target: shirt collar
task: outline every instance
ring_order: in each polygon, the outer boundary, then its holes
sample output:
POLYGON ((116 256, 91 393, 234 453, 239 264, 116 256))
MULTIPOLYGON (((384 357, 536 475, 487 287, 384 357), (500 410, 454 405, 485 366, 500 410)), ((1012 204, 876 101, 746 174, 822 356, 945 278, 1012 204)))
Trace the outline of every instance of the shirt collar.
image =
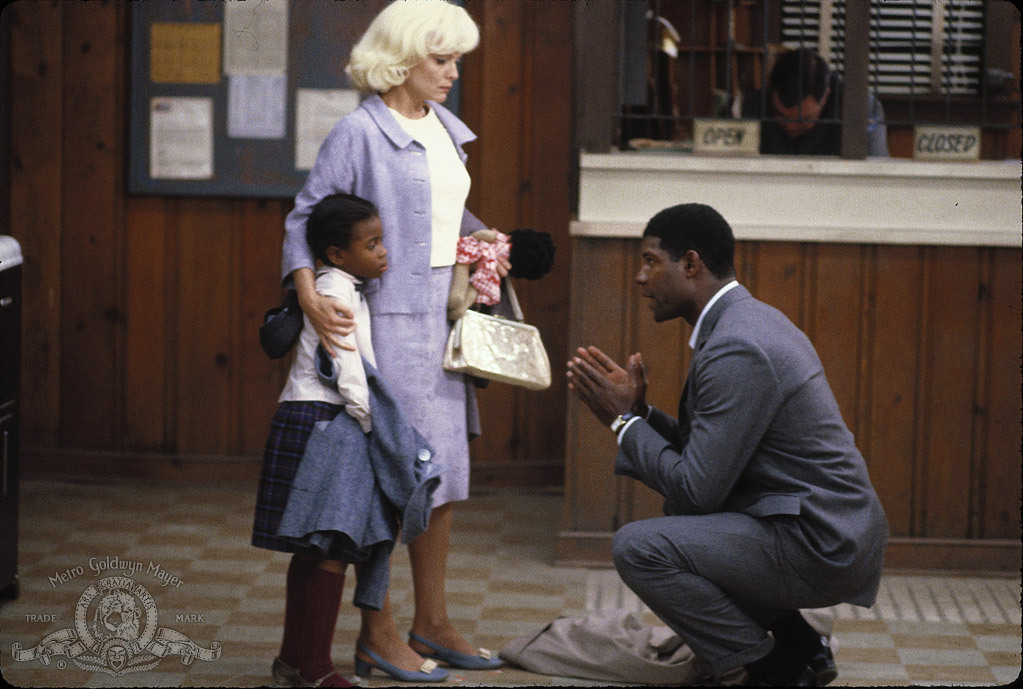
POLYGON ((735 280, 732 280, 717 291, 707 303, 701 312, 696 323, 693 328, 692 333, 689 339, 688 343, 691 349, 695 348, 701 326, 705 316, 720 297, 733 288, 740 284, 735 280))
MULTIPOLYGON (((398 122, 391 114, 389 108, 383 101, 379 94, 375 94, 363 101, 362 106, 376 123, 381 130, 398 148, 406 148, 414 139, 398 122)), ((432 101, 425 101, 429 107, 447 130, 455 144, 459 146, 476 139, 476 135, 452 113, 442 106, 432 101)))
POLYGON ((333 272, 347 279, 352 282, 356 290, 361 293, 366 289, 366 281, 360 279, 341 269, 334 266, 322 266, 317 272, 317 276, 329 272, 333 272))

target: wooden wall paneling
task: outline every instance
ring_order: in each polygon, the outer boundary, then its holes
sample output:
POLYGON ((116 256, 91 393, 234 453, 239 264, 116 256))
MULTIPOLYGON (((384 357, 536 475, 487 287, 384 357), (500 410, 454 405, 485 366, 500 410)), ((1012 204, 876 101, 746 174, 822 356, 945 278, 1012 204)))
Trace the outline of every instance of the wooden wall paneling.
MULTIPOLYGON (((517 226, 520 209, 518 181, 522 166, 522 156, 519 146, 522 134, 523 107, 522 54, 523 9, 522 3, 487 3, 479 20, 481 27, 480 58, 477 62, 486 78, 478 97, 480 121, 476 129, 479 139, 472 145, 471 155, 478 159, 473 171, 474 194, 470 197, 470 206, 481 220, 490 226, 506 231, 517 226)), ((484 464, 510 462, 515 455, 516 431, 514 424, 502 421, 517 418, 517 393, 511 386, 492 384, 478 393, 478 397, 483 433, 470 446, 475 473, 483 469, 484 464)))
POLYGON ((736 241, 735 246, 734 260, 733 261, 737 280, 748 288, 754 278, 756 257, 758 252, 758 245, 753 242, 736 241))
POLYGON ((759 242, 749 243, 754 250, 750 257, 751 269, 750 277, 745 283, 756 298, 780 310, 795 324, 800 328, 805 320, 802 310, 802 295, 806 287, 806 277, 803 264, 803 245, 796 242, 759 242))
POLYGON ((62 4, 64 16, 64 65, 62 206, 63 210, 62 264, 61 441, 64 446, 107 450, 115 445, 119 415, 123 321, 121 249, 122 140, 124 65, 124 43, 120 4, 62 4))
POLYGON ((126 449, 134 451, 168 451, 172 449, 165 424, 171 411, 168 370, 170 352, 167 344, 170 337, 166 315, 168 310, 168 280, 177 274, 167 256, 167 202, 156 197, 129 198, 125 206, 125 275, 128 286, 126 298, 124 377, 124 418, 123 439, 126 449))
POLYGON ((232 347, 232 333, 238 322, 234 294, 237 260, 233 226, 237 219, 232 200, 183 198, 177 201, 180 211, 174 231, 179 254, 176 262, 177 336, 177 370, 176 451, 180 453, 223 454, 233 452, 236 426, 233 374, 238 362, 232 347))
POLYGON ((990 249, 991 272, 986 292, 986 306, 981 317, 988 319, 988 337, 984 345, 988 351, 986 398, 981 402, 984 436, 984 455, 978 460, 977 471, 981 479, 978 537, 1020 539, 1020 507, 1022 482, 1020 457, 1020 439, 1023 435, 1021 416, 1023 402, 1020 358, 1023 321, 1020 287, 1023 282, 1023 266, 1020 249, 990 249))
POLYGON ((164 255, 166 259, 166 266, 164 279, 164 347, 166 367, 164 373, 165 414, 164 425, 164 442, 169 452, 177 452, 179 446, 178 417, 180 389, 179 380, 180 357, 178 343, 179 338, 180 306, 179 288, 181 257, 180 229, 182 210, 182 198, 163 199, 165 212, 164 255))
MULTIPOLYGON (((617 2, 589 3, 572 3, 575 12, 573 82, 573 107, 576 138, 574 148, 586 152, 607 152, 615 141, 618 127, 613 115, 618 109, 618 66, 619 16, 617 2)), ((577 201, 577 190, 573 190, 573 207, 577 201)))
POLYGON ((867 354, 871 362, 871 383, 869 393, 870 431, 857 437, 857 443, 867 462, 872 481, 884 506, 892 535, 907 536, 912 533, 914 466, 917 420, 917 396, 916 383, 921 369, 919 360, 921 275, 922 265, 919 247, 882 246, 877 248, 875 274, 870 290, 874 302, 872 330, 873 336, 868 344, 867 354))
MULTIPOLYGON (((862 453, 862 439, 869 437, 872 429, 872 405, 873 369, 870 348, 875 337, 876 295, 874 290, 876 279, 878 246, 874 245, 861 247, 861 258, 863 265, 860 272, 861 282, 860 288, 861 306, 859 317, 859 336, 857 344, 856 393, 856 406, 854 412, 856 420, 856 425, 853 431, 859 447, 862 453)), ((865 458, 869 472, 870 462, 869 458, 865 458)))
POLYGON ((924 466, 921 486, 923 499, 920 528, 915 536, 966 538, 969 515, 972 456, 971 432, 975 405, 976 334, 978 325, 979 261, 980 248, 933 247, 927 249, 928 290, 927 303, 926 337, 929 344, 925 368, 922 376, 925 393, 921 401, 926 407, 927 424, 922 451, 924 466))
POLYGON ((10 232, 20 242, 24 259, 23 267, 22 398, 22 444, 26 447, 55 444, 60 427, 61 338, 61 231, 63 58, 61 2, 51 1, 8 6, 3 10, 11 22, 10 165, 10 232))
POLYGON ((516 422, 520 430, 519 459, 527 461, 539 461, 552 468, 537 472, 536 480, 546 485, 562 485, 565 439, 563 414, 536 414, 537 409, 564 410, 567 398, 564 380, 564 363, 569 352, 568 335, 568 303, 570 252, 571 245, 568 230, 571 214, 569 206, 571 156, 571 100, 565 96, 571 92, 571 46, 573 11, 570 3, 525 3, 526 48, 523 52, 527 89, 523 131, 527 135, 521 144, 524 154, 519 225, 549 232, 556 247, 555 266, 551 273, 537 281, 517 280, 516 289, 522 301, 527 321, 540 329, 552 366, 552 386, 543 392, 519 391, 520 401, 516 422))
POLYGON ((989 394, 990 342, 990 315, 991 249, 981 249, 977 252, 978 268, 977 317, 975 330, 973 334, 976 346, 976 353, 973 372, 973 401, 972 428, 962 430, 970 435, 970 456, 968 484, 968 519, 966 525, 966 538, 976 538, 981 529, 984 480, 983 464, 986 453, 986 403, 989 394))
POLYGON ((240 287, 238 309, 238 349, 236 359, 236 378, 239 421, 237 446, 243 454, 261 453, 280 392, 286 379, 290 357, 270 361, 259 344, 258 330, 266 310, 279 305, 283 292, 280 286, 280 268, 284 220, 291 202, 249 199, 241 202, 241 219, 237 241, 240 266, 237 281, 240 287))
MULTIPOLYGON (((618 325, 628 323, 631 314, 629 300, 608 295, 614 291, 620 292, 630 279, 627 263, 621 258, 633 242, 629 240, 597 239, 574 239, 572 254, 572 293, 581 297, 572 307, 570 342, 571 348, 594 345, 616 361, 623 361, 628 343, 624 328, 618 325), (593 284, 608 285, 607 290, 593 290, 593 284)), ((586 406, 571 392, 567 406, 565 530, 586 532, 606 532, 614 529, 622 478, 612 477, 612 462, 617 448, 613 435, 597 421, 586 406)))
POLYGON ((813 326, 811 338, 823 364, 824 370, 848 427, 855 433, 857 428, 857 373, 859 365, 860 326, 863 306, 862 293, 863 248, 859 245, 837 244, 821 244, 816 249, 815 277, 812 287, 813 306, 811 310, 813 326))

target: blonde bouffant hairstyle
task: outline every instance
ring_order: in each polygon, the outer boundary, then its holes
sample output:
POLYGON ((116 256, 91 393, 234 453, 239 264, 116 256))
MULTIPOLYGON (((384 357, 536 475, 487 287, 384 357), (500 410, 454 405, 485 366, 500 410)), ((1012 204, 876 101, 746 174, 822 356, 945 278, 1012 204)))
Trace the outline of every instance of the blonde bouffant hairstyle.
POLYGON ((479 43, 479 28, 464 9, 445 0, 394 0, 376 16, 362 37, 353 48, 346 70, 356 88, 361 91, 383 93, 405 81, 411 69, 432 54, 441 55, 470 52, 479 43))

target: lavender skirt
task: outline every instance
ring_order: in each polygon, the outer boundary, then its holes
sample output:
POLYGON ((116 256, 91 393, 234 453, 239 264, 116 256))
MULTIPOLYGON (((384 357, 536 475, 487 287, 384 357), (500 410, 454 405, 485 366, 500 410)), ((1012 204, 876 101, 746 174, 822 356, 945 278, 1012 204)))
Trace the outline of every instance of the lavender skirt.
POLYGON ((431 269, 428 292, 422 297, 429 300, 428 312, 421 314, 404 314, 372 313, 373 346, 378 371, 402 408, 408 419, 435 449, 434 462, 448 467, 433 495, 433 506, 469 498, 469 433, 478 434, 478 415, 473 387, 465 376, 445 371, 442 366, 444 351, 450 327, 446 312, 452 273, 451 266, 431 269))

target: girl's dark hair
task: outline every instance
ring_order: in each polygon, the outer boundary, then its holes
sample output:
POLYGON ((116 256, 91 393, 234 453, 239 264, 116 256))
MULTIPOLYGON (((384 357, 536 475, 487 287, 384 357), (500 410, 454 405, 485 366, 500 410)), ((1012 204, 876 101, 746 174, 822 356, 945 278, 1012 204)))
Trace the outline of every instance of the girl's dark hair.
POLYGON ((716 210, 706 204, 690 203, 666 208, 652 217, 642 235, 660 239, 660 248, 668 253, 674 261, 678 261, 690 250, 694 250, 712 274, 719 279, 735 276, 734 259, 735 241, 730 225, 716 210))
POLYGON ((769 75, 769 86, 785 107, 790 108, 801 102, 805 97, 810 96, 819 101, 827 89, 831 71, 824 59, 813 50, 806 48, 801 48, 781 54, 777 59, 769 75))
POLYGON ((326 255, 327 248, 333 246, 345 249, 350 245, 354 232, 354 226, 358 223, 378 216, 378 211, 372 202, 354 195, 345 193, 338 193, 323 198, 313 208, 306 223, 306 239, 315 257, 326 264, 331 265, 326 255))

